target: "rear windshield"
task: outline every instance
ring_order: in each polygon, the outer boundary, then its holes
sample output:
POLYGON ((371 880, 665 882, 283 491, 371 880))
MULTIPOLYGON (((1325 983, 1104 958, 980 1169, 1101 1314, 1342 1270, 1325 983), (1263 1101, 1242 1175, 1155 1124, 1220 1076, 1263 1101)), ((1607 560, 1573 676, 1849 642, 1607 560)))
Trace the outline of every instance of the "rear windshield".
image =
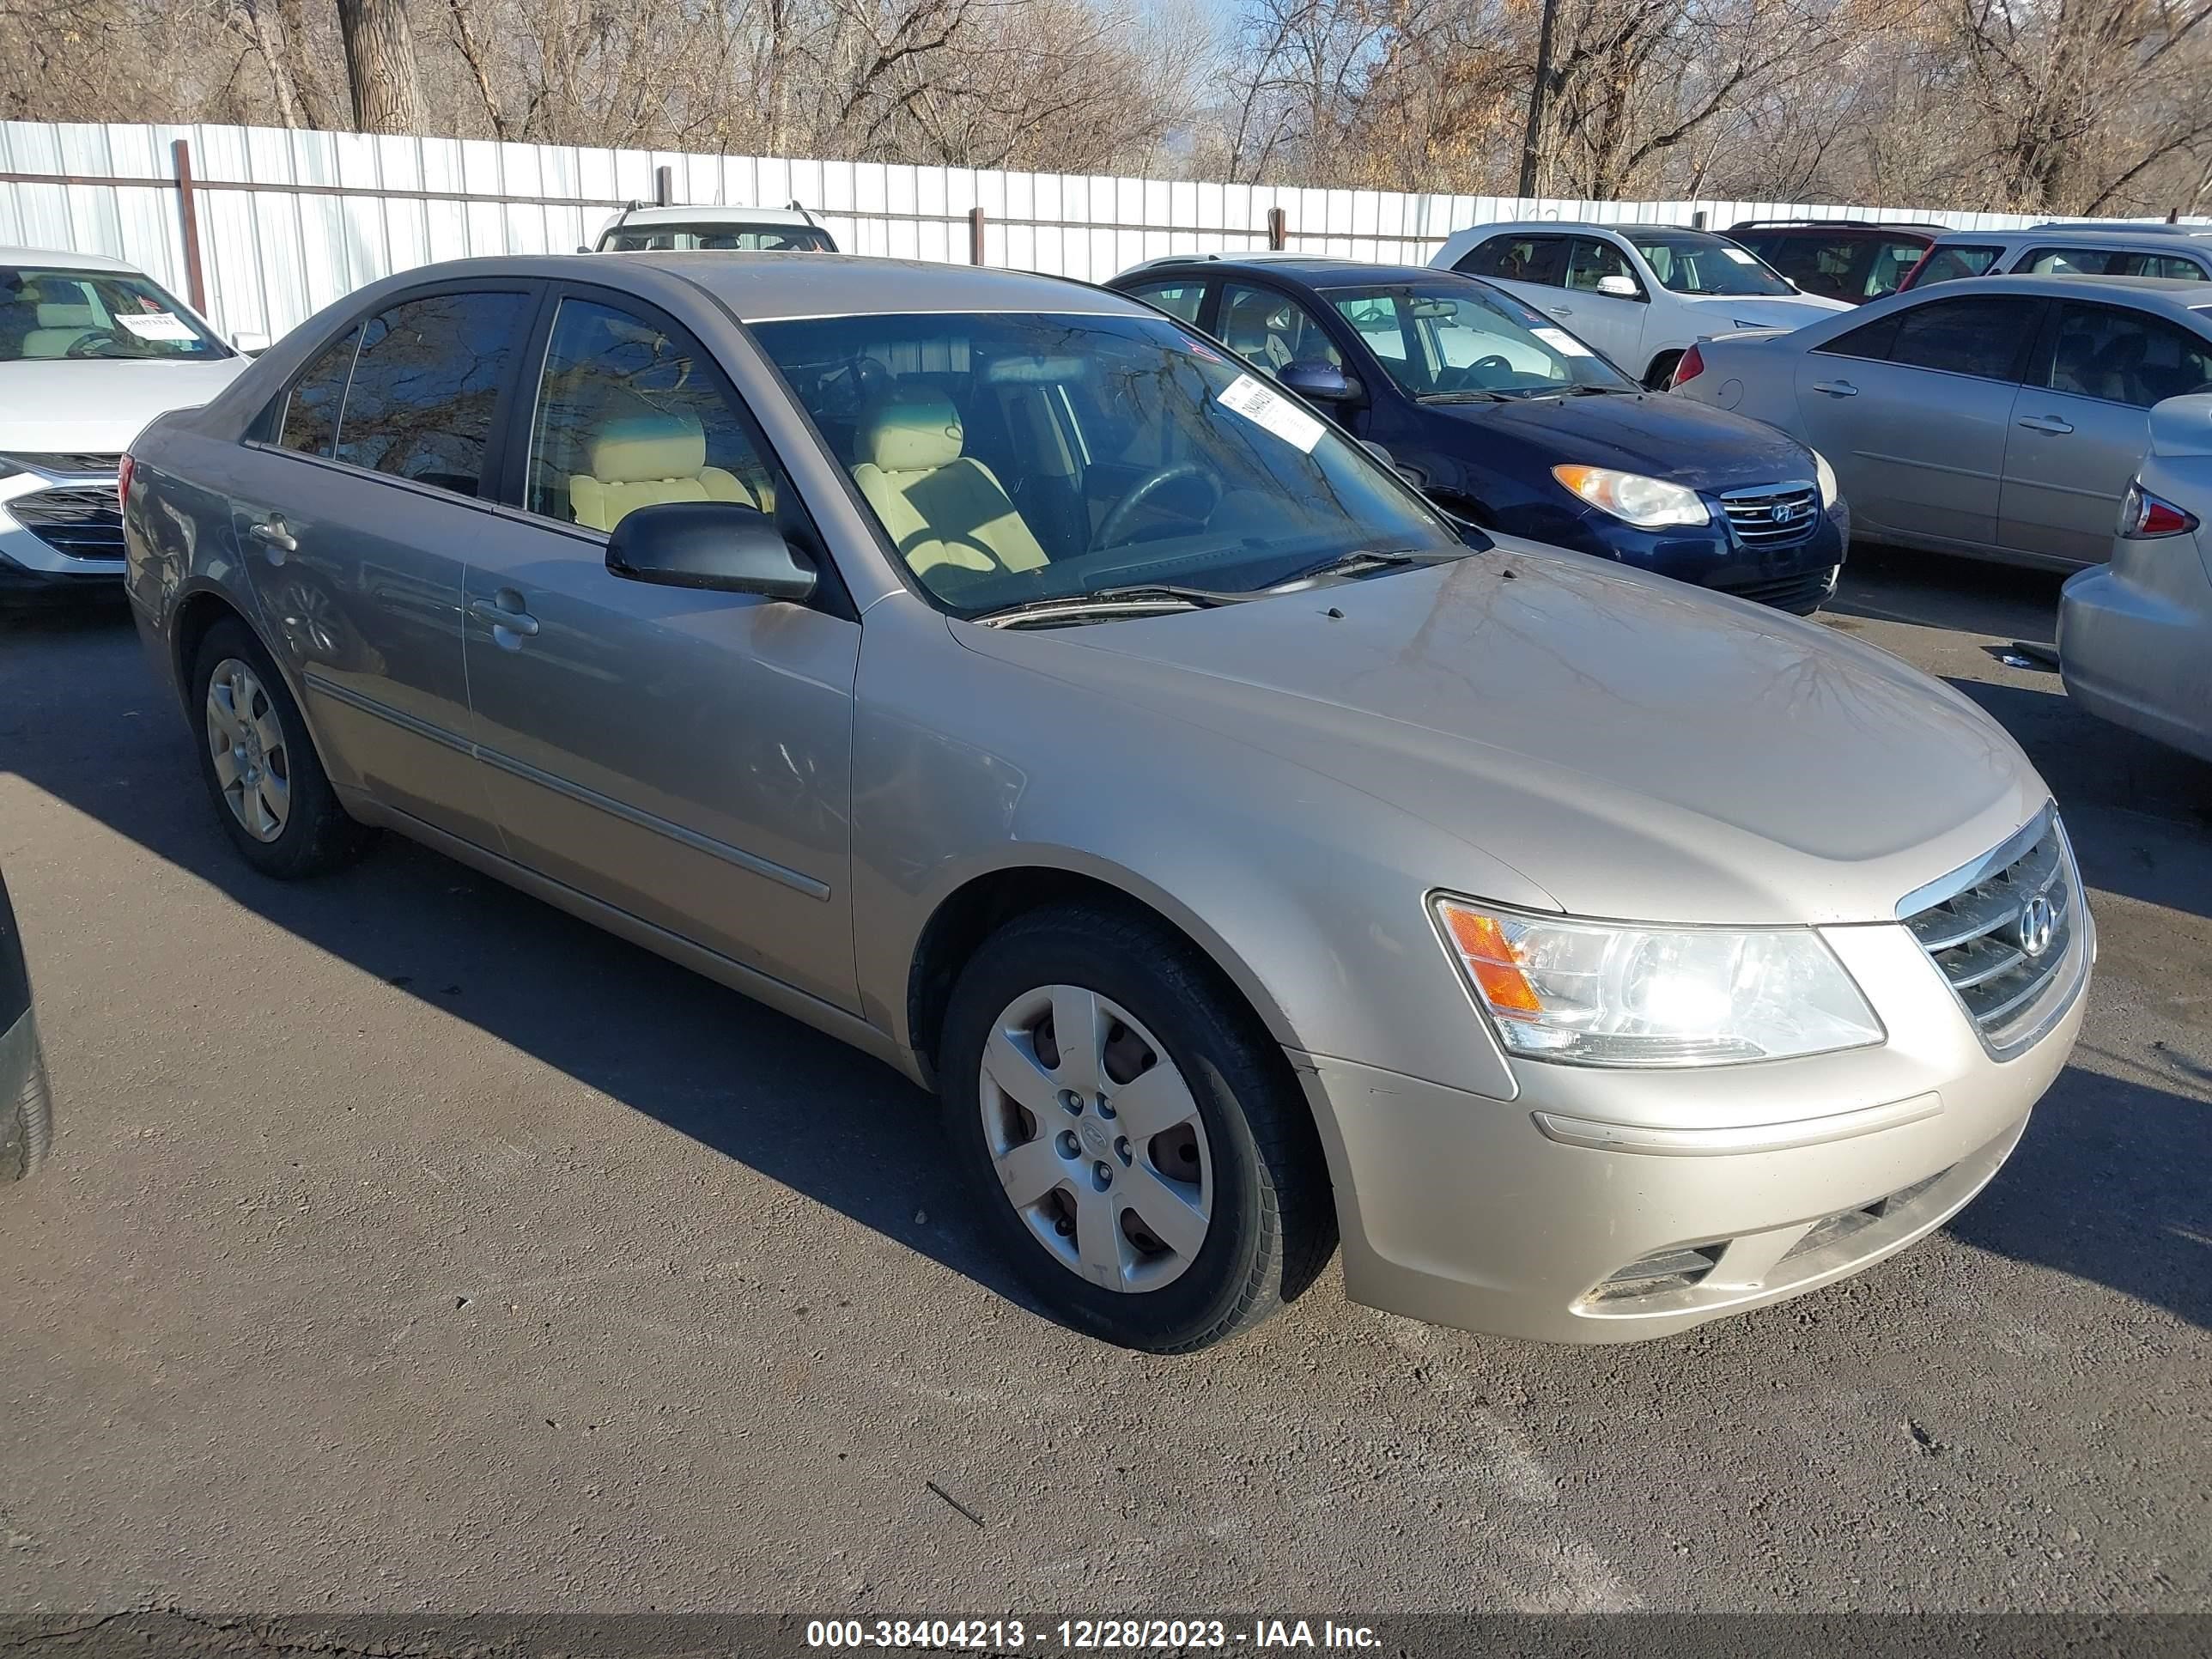
POLYGON ((1711 234, 1685 231, 1647 232, 1639 230, 1625 233, 1666 289, 1693 296, 1786 297, 1796 291, 1747 249, 1729 240, 1711 234))
POLYGON ((152 280, 132 273, 0 266, 0 362, 41 360, 111 358, 207 360, 230 356, 234 354, 152 280))
POLYGON ((705 251, 781 252, 836 251, 834 241, 824 230, 805 225, 741 226, 712 223, 692 226, 659 224, 617 228, 602 239, 601 251, 705 251))
POLYGON ((1909 286, 1918 288, 1944 282, 1979 276, 1989 272, 2002 252, 2001 246, 1955 245, 1938 246, 1931 251, 1909 286))

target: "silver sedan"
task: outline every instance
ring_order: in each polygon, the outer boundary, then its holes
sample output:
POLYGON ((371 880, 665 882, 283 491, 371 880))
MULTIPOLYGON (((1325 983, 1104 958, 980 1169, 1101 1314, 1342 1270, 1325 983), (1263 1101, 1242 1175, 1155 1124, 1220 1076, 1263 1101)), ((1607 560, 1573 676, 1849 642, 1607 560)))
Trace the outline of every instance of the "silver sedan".
POLYGON ((1933 1229, 1996 1176, 2075 1038, 2094 930, 2050 793, 2013 741, 1970 702, 1883 653, 1762 608, 1452 522, 1327 420, 1176 320, 1116 294, 1036 276, 867 260, 649 254, 454 264, 386 279, 310 320, 206 408, 156 422, 125 462, 129 589, 155 673, 176 691, 214 811, 243 860, 271 877, 307 877, 359 855, 373 827, 407 835, 838 1036, 935 1091, 985 1232, 1061 1317, 1114 1342, 1179 1352, 1241 1331, 1311 1283, 1341 1237, 1351 1296, 1416 1316, 1528 1337, 1596 1342, 1661 1335, 1851 1274, 1933 1229))
POLYGON ((2147 444, 2150 408, 2166 398, 2212 389, 2212 286, 2143 277, 2004 276, 1911 290, 1785 334, 1745 332, 1705 341, 1684 356, 1673 384, 1678 394, 1770 422, 1821 452, 1832 463, 1861 538, 2051 568, 2073 569, 2106 559, 2122 498, 2147 444))
POLYGON ((2162 403, 2151 412, 2149 447, 2124 501, 2109 565, 2069 579, 2062 595, 2057 628, 2062 672, 2069 694, 2094 714, 2212 762, 2212 396, 2194 396, 2162 403))

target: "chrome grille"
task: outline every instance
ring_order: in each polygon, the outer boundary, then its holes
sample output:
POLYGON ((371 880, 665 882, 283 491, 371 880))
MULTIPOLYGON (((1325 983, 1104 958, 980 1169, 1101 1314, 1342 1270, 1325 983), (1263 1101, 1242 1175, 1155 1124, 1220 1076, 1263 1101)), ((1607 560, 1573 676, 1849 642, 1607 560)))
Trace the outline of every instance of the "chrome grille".
POLYGON ((2055 809, 2048 806, 2035 820, 1983 860, 1909 897, 1900 908, 1901 919, 1943 975, 1991 1052, 2003 1054, 2032 1040, 2070 994, 2085 912, 2069 848, 2055 809))
POLYGON ((46 490, 18 497, 4 503, 5 511, 52 549, 67 557, 88 560, 121 560, 125 556, 123 526, 117 495, 112 489, 73 488, 46 490))
POLYGON ((1736 539, 1747 546, 1767 547, 1792 544, 1808 538, 1817 528, 1820 515, 1818 489, 1811 482, 1795 481, 1738 489, 1723 494, 1718 499, 1736 539))
POLYGON ((17 451, 0 455, 0 464, 13 463, 24 469, 49 475, 101 475, 112 477, 118 471, 120 457, 118 453, 32 453, 17 451))

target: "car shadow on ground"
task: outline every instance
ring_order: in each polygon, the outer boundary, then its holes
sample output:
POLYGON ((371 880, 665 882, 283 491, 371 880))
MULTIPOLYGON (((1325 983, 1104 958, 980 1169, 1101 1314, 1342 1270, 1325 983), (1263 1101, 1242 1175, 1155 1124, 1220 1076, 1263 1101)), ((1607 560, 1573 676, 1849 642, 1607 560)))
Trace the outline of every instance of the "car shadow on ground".
MULTIPOLYGON (((1040 1311, 966 1216, 969 1206, 945 1150, 934 1101, 887 1068, 827 1036, 429 851, 389 836, 357 866, 310 884, 270 882, 245 867, 217 824, 176 710, 146 673, 127 619, 70 617, 39 620, 0 634, 0 766, 337 958, 964 1276, 1030 1312, 1040 1311)), ((2075 1065, 2048 1094, 2021 1149, 1987 1193, 1948 1225, 1955 1236, 1989 1251, 2100 1283, 2199 1324, 2212 1324, 2212 1213, 2201 1174, 2212 1147, 2212 1107, 2189 1094, 2120 1079, 2075 1065)), ((2175 1081, 2202 1094, 2206 1080, 2183 1073, 2175 1081)))
POLYGON ((969 1208, 944 1146, 937 1102, 884 1066, 826 1036, 440 855, 389 835, 359 864, 331 877, 299 884, 270 881, 246 868, 223 833, 204 791, 183 720, 146 670, 127 616, 69 614, 32 617, 0 629, 0 771, 12 772, 310 944, 762 1174, 930 1257, 1024 1308, 1037 1307, 964 1217, 969 1208))
POLYGON ((1837 593, 1822 610, 1825 616, 1872 619, 1948 631, 1959 631, 2048 647, 2055 641, 2057 606, 2064 574, 1875 544, 1853 544, 1837 593))

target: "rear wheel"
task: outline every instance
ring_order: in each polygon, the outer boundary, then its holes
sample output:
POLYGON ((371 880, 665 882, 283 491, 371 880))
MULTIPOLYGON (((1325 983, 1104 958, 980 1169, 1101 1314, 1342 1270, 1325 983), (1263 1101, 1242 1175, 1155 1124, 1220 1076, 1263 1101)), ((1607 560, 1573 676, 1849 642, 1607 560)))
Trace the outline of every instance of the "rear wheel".
POLYGON ((1334 1245, 1334 1214, 1316 1137, 1297 1085, 1265 1030, 1186 941, 1148 917, 1068 905, 1021 916, 988 939, 962 975, 948 1010, 939 1054, 947 1127, 987 1228, 1032 1291, 1073 1327, 1121 1346, 1167 1353, 1200 1349, 1255 1326, 1310 1283, 1334 1245))
POLYGON ((272 878, 295 878, 323 873, 354 860, 366 848, 371 833, 344 813, 320 764, 300 710, 264 647, 242 623, 232 617, 212 625, 199 645, 191 685, 202 771, 226 832, 249 864, 272 878))

